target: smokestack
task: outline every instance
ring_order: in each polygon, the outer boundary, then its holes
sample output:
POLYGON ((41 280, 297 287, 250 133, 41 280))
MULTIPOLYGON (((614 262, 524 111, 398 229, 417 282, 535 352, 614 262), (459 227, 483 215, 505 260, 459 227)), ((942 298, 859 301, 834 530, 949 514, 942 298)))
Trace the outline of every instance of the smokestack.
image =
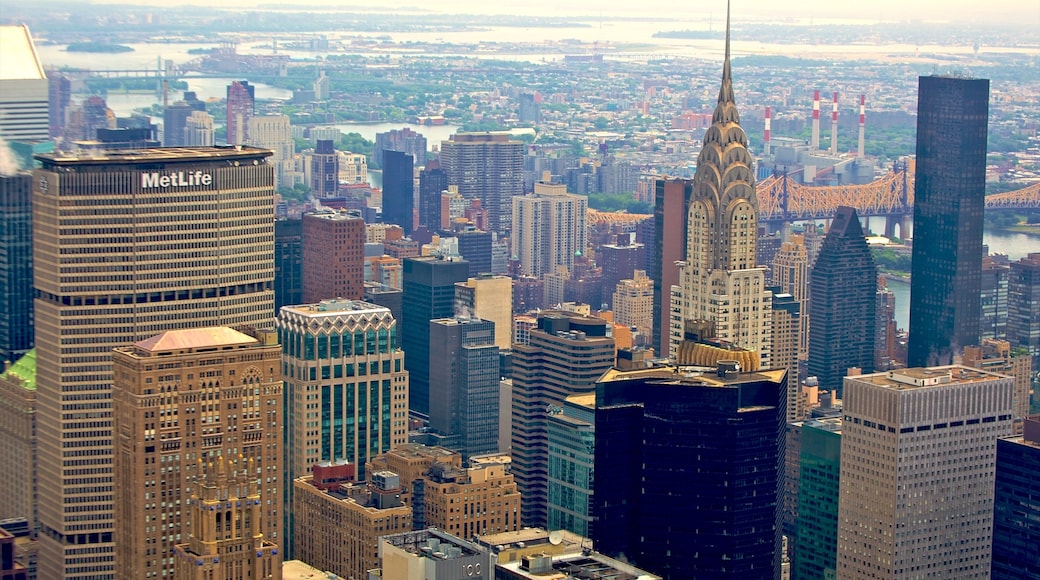
POLYGON ((838 99, 839 93, 834 91, 833 96, 832 118, 831 137, 831 155, 838 155, 838 144, 837 140, 838 136, 838 99))
POLYGON ((765 107, 764 144, 764 154, 769 155, 771 151, 770 150, 771 140, 770 142, 771 124, 771 108, 768 106, 765 107))
POLYGON ((819 149, 820 126, 820 121, 819 117, 820 111, 820 91, 815 89, 814 93, 811 144, 811 150, 815 151, 819 149))
POLYGON ((865 95, 861 94, 860 100, 859 119, 858 145, 857 154, 860 158, 864 157, 865 153, 865 95))

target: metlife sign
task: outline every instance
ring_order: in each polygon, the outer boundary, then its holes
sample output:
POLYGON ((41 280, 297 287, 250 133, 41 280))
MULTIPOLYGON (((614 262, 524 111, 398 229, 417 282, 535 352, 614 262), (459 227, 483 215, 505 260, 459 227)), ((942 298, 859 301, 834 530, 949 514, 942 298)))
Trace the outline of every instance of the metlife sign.
POLYGON ((209 186, 213 184, 214 180, 212 174, 198 170, 189 172, 179 171, 166 174, 158 172, 141 173, 141 188, 146 189, 180 187, 188 187, 209 186))

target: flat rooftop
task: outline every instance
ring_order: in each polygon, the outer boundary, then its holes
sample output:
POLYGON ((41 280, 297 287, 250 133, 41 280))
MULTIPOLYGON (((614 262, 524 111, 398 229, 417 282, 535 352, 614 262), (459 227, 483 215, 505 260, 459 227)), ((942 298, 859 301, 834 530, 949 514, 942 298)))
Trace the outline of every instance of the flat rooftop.
POLYGON ((849 377, 848 379, 896 390, 904 390, 991 381, 1008 377, 1001 374, 959 365, 901 369, 879 373, 849 377))
POLYGON ((0 80, 46 80, 46 75, 43 67, 39 59, 28 27, 24 25, 17 26, 0 26, 0 56, 0 80))
POLYGON ((45 168, 49 165, 77 167, 82 166, 116 164, 209 161, 217 161, 226 160, 231 162, 264 158, 273 154, 271 150, 246 146, 227 146, 223 147, 177 147, 122 150, 93 151, 82 153, 59 151, 38 154, 33 157, 42 162, 45 168))
POLYGON ((726 387, 749 382, 762 381, 780 382, 784 376, 785 370, 781 369, 734 373, 719 378, 714 368, 704 367, 677 367, 669 365, 665 365, 646 369, 624 370, 613 368, 607 371, 597 382, 606 382, 639 379, 648 380, 657 380, 662 383, 687 384, 691 386, 703 386, 726 387))
POLYGON ((315 304, 311 304, 288 306, 283 306, 283 309, 309 316, 328 316, 347 313, 365 314, 384 313, 390 313, 387 307, 359 300, 345 299, 328 299, 315 304))

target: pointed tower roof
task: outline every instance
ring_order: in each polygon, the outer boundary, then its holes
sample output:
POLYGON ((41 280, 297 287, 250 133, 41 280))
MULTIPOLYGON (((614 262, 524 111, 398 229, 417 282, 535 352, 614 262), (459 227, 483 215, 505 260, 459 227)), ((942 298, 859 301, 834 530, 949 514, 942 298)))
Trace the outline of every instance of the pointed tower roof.
POLYGON ((727 3, 725 38, 725 46, 723 70, 722 81, 718 99, 718 103, 722 103, 727 102, 731 103, 735 102, 735 98, 732 87, 731 69, 730 56, 731 58, 730 43, 730 2, 727 3))

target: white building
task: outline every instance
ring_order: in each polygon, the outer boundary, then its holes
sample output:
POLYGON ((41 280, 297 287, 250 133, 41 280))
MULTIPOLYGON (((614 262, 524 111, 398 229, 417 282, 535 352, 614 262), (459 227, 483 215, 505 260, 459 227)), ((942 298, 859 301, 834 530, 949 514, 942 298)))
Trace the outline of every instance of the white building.
POLYGON ((538 277, 546 273, 555 271, 557 266, 565 266, 569 270, 573 269, 575 255, 586 251, 586 216, 588 204, 588 197, 567 193, 565 184, 535 183, 533 195, 512 197, 513 224, 512 253, 519 259, 523 274, 538 277))
POLYGON ((27 25, 17 26, 0 26, 0 102, 0 136, 5 140, 49 140, 49 117, 48 82, 27 25))
POLYGON ((192 111, 191 115, 185 120, 184 137, 184 145, 187 147, 209 147, 214 145, 214 120, 212 116, 203 111, 192 111))
POLYGON ((654 282, 646 274, 645 270, 635 270, 633 278, 620 281, 616 286, 613 297, 615 323, 626 326, 635 328, 646 337, 652 336, 653 318, 653 298, 654 282))
POLYGON ((268 162, 275 167, 276 179, 276 186, 281 187, 286 186, 291 188, 294 182, 293 177, 286 175, 294 171, 294 145, 289 117, 285 115, 266 115, 249 118, 249 144, 255 146, 272 150, 273 154, 268 162))

